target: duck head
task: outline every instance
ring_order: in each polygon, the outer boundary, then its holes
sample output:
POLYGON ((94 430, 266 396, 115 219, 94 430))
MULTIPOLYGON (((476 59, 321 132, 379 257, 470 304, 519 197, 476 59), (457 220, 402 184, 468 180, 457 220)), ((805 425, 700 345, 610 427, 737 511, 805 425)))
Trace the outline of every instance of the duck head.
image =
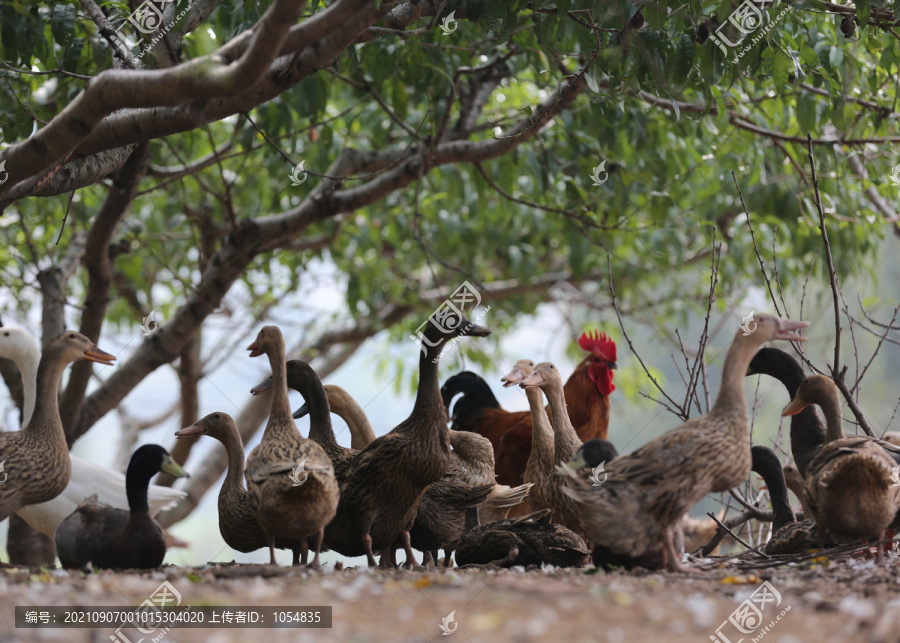
POLYGON ((510 387, 519 384, 532 374, 536 365, 533 360, 526 359, 518 360, 510 372, 501 378, 504 388, 510 387))
POLYGON ((193 437, 201 435, 207 435, 221 440, 236 428, 234 420, 228 414, 220 412, 213 412, 191 425, 176 432, 175 435, 179 438, 193 437))

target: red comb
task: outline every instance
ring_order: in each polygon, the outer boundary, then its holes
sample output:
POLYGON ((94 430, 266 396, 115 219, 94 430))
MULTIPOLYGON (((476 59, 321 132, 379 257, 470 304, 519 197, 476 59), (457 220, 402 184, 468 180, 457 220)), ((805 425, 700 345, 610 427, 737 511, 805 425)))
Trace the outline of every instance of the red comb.
POLYGON ((604 333, 600 333, 595 330, 584 333, 579 340, 580 347, 584 350, 599 355, 607 361, 612 362, 616 362, 616 344, 604 333))

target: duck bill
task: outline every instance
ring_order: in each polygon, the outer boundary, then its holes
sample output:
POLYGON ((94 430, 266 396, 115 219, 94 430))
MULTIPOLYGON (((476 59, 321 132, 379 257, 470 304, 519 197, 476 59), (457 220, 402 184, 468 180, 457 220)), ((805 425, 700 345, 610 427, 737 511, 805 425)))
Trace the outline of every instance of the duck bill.
POLYGON ((504 388, 512 387, 521 382, 525 379, 525 375, 519 367, 515 367, 511 372, 501 378, 504 388))
POLYGON ((305 404, 293 413, 293 418, 298 419, 304 417, 309 413, 308 404, 305 404))
POLYGON ((471 321, 472 326, 467 330, 465 334, 469 336, 478 337, 485 337, 491 334, 492 332, 491 330, 485 327, 475 323, 471 321))
POLYGON ((799 330, 808 327, 811 323, 804 321, 795 321, 782 319, 779 323, 779 328, 774 338, 779 340, 798 341, 807 341, 807 338, 792 332, 791 331, 799 330))
POLYGON ((539 386, 544 383, 542 376, 537 372, 535 372, 530 375, 526 377, 520 382, 519 386, 522 388, 529 388, 539 386))
POLYGON ((92 346, 92 347, 84 351, 84 359, 90 361, 99 363, 105 365, 112 366, 117 358, 114 355, 107 353, 96 346, 92 346))
POLYGON ((273 388, 273 380, 271 376, 265 380, 261 382, 255 386, 250 391, 252 395, 259 395, 265 392, 271 391, 273 388))
POLYGON ((567 462, 567 466, 577 471, 578 470, 587 466, 583 453, 578 452, 567 462))
POLYGON ((255 357, 260 356, 263 352, 260 347, 258 341, 255 341, 246 349, 250 351, 250 357, 255 357))
POLYGON ((175 436, 179 438, 192 437, 206 433, 206 427, 200 422, 196 422, 196 423, 175 432, 175 436))
POLYGON ((164 460, 160 470, 176 478, 190 478, 189 474, 179 465, 174 460, 170 455, 167 455, 164 460))
POLYGON ((807 403, 795 398, 786 406, 782 412, 782 416, 784 417, 796 415, 808 406, 808 403, 807 403))

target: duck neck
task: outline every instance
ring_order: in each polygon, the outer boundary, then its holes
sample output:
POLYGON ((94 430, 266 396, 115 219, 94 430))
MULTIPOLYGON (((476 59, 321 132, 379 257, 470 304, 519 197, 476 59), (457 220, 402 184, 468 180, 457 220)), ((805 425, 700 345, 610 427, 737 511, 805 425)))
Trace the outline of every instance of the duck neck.
POLYGON ((822 394, 816 402, 821 408, 826 422, 826 430, 825 441, 828 442, 840 439, 844 437, 842 425, 843 420, 842 415, 842 408, 838 391, 836 386, 829 386, 822 394))
POLYGON ((153 474, 149 475, 141 471, 135 469, 132 462, 126 472, 126 493, 129 507, 131 514, 140 513, 149 513, 148 496, 148 488, 150 479, 153 474))
POLYGON ((349 399, 347 400, 341 400, 337 405, 331 405, 331 411, 340 417, 346 422, 351 434, 352 449, 360 449, 367 445, 375 439, 374 431, 364 411, 355 400, 349 399))
POLYGON ((557 384, 551 384, 545 392, 550 406, 551 412, 552 428, 554 435, 554 440, 557 452, 560 453, 560 449, 568 448, 576 442, 580 444, 579 440, 569 417, 563 387, 557 384))
POLYGON ((26 354, 22 356, 21 360, 17 360, 16 364, 20 372, 23 388, 23 400, 22 421, 21 426, 26 427, 34 414, 36 395, 36 385, 40 360, 40 352, 36 344, 26 348, 26 354))
MULTIPOLYGON (((441 396, 438 372, 438 358, 449 337, 445 336, 433 346, 429 346, 427 352, 421 352, 419 360, 419 380, 414 408, 411 415, 420 418, 428 418, 435 421, 442 421, 445 426, 448 420, 441 396)), ((427 422, 416 422, 414 426, 421 427, 430 433, 431 425, 427 422)))
POLYGON ((286 375, 286 365, 283 347, 279 345, 271 349, 268 353, 272 375, 273 386, 269 420, 265 432, 270 434, 272 430, 277 430, 283 427, 295 427, 289 402, 286 375))
POLYGON ((297 389, 302 394, 309 410, 310 426, 309 437, 327 449, 338 447, 331 420, 328 399, 320 380, 311 367, 304 362, 299 365, 301 372, 301 377, 297 389))
POLYGON ((227 454, 228 464, 225 480, 222 489, 224 490, 229 487, 233 489, 244 490, 244 476, 243 472, 245 460, 243 443, 239 433, 235 426, 225 438, 221 440, 227 454))
POLYGON ((721 384, 715 403, 710 411, 709 415, 740 417, 743 422, 727 422, 726 424, 733 432, 749 439, 749 433, 747 429, 747 411, 745 394, 743 384, 749 364, 758 347, 752 344, 735 342, 731 345, 724 362, 721 384))
POLYGON ((543 393, 540 388, 536 387, 525 388, 525 390, 532 416, 532 446, 531 453, 536 454, 553 453, 554 434, 543 403, 543 393))
POLYGON ((788 499, 788 490, 783 470, 777 456, 766 447, 754 446, 751 451, 752 457, 752 464, 751 469, 761 475, 768 489, 773 511, 773 529, 777 530, 786 525, 794 522, 795 518, 788 499))
POLYGON ((59 383, 63 372, 68 363, 51 354, 45 352, 40 362, 35 380, 36 385, 34 393, 35 399, 41 399, 41 405, 36 405, 32 399, 33 412, 28 423, 24 429, 31 434, 38 435, 47 440, 48 444, 61 445, 67 451, 65 437, 59 413, 58 400, 58 393, 59 383))

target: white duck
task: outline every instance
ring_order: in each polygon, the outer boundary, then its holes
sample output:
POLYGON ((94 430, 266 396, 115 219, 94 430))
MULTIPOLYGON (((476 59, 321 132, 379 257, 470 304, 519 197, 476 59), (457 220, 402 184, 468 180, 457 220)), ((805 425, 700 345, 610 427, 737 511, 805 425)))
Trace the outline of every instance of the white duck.
MULTIPOLYGON (((70 454, 71 464, 71 477, 68 485, 61 495, 48 502, 22 507, 16 513, 34 529, 53 539, 57 528, 88 497, 96 493, 99 501, 116 508, 128 509, 125 474, 87 461, 70 454)), ((38 366, 40 361, 40 349, 36 341, 26 332, 18 328, 0 327, 0 357, 12 360, 20 371, 23 384, 23 426, 27 426, 34 410, 38 366)), ((187 495, 183 491, 151 484, 147 493, 151 516, 187 495)))

